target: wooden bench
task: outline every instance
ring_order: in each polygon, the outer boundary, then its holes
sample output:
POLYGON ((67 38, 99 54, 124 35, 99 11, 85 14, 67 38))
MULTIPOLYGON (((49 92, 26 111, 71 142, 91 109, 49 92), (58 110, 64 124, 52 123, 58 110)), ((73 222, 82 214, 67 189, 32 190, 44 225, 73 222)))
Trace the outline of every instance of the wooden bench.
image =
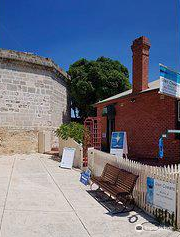
POLYGON ((119 168, 107 163, 105 166, 101 176, 99 177, 95 176, 94 178, 92 175, 91 180, 91 188, 94 183, 95 183, 99 186, 100 186, 105 183, 110 184, 115 184, 116 181, 118 177, 119 173, 119 168))
POLYGON ((110 214, 114 214, 122 212, 131 211, 133 210, 135 205, 134 203, 133 194, 133 190, 135 186, 138 177, 139 176, 132 173, 122 169, 120 169, 116 167, 109 164, 106 164, 101 176, 99 177, 91 177, 91 188, 94 183, 98 185, 99 186, 98 191, 99 189, 113 197, 115 199, 110 199, 115 201, 115 209, 110 214), (118 203, 121 201, 123 205, 120 211, 118 208, 118 203), (129 206, 131 208, 128 208, 128 204, 129 206))

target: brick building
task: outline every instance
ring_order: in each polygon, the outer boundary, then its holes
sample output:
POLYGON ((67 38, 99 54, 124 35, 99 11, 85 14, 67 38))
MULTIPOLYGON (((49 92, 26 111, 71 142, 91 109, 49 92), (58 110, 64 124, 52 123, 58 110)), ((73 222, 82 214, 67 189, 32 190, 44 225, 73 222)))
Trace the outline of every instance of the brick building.
MULTIPOLYGON (((161 134, 166 132, 167 129, 179 129, 178 114, 178 100, 176 99, 159 93, 159 87, 160 81, 158 80, 148 83, 149 54, 150 46, 149 39, 143 36, 133 41, 131 48, 133 55, 133 80, 132 89, 111 97, 99 102, 95 105, 97 109, 97 116, 101 117, 102 125, 102 148, 108 152, 112 131, 127 131, 128 148, 129 158, 145 162, 149 162, 156 161, 158 156, 158 141, 161 134)), ((180 142, 178 137, 174 135, 170 135, 164 142, 164 161, 172 163, 180 161, 180 142)))
POLYGON ((68 75, 50 59, 38 56, 28 53, 17 52, 12 50, 8 50, 0 49, 0 154, 20 153, 31 152, 38 152, 38 136, 39 132, 46 131, 51 135, 51 143, 52 147, 56 146, 58 141, 53 132, 56 128, 64 122, 68 122, 70 119, 70 115, 69 102, 67 88, 67 82, 68 75))

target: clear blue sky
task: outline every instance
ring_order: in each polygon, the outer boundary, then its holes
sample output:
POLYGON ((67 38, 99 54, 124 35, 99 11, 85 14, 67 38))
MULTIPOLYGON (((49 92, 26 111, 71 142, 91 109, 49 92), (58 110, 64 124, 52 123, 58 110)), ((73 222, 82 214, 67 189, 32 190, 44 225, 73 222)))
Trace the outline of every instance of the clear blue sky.
POLYGON ((22 51, 30 52, 51 58, 64 69, 67 70, 70 64, 82 57, 89 59, 94 59, 100 56, 104 56, 119 60, 131 71, 132 63, 132 56, 130 47, 133 40, 137 37, 144 35, 150 38, 151 43, 150 64, 150 81, 157 79, 159 75, 159 68, 158 64, 162 63, 175 69, 180 69, 180 60, 178 63, 178 54, 180 54, 179 41, 177 29, 178 29, 177 23, 180 18, 177 8, 180 10, 180 2, 178 6, 178 0, 135 0, 59 0, 1 0, 0 15, 0 47, 22 51))

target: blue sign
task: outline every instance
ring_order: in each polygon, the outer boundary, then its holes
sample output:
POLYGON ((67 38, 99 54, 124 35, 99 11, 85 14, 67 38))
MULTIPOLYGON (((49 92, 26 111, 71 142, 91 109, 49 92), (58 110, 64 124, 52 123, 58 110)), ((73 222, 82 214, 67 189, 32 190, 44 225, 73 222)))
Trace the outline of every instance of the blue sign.
POLYGON ((160 76, 167 79, 176 82, 174 83, 179 83, 180 85, 180 74, 165 66, 160 64, 160 76))
POLYGON ((180 98, 180 75, 179 73, 172 70, 165 66, 160 64, 160 92, 164 94, 178 98, 180 98))
POLYGON ((112 133, 111 144, 111 149, 123 149, 124 143, 124 132, 114 132, 112 133))
POLYGON ((163 140, 162 136, 159 140, 159 157, 162 158, 163 158, 164 151, 163 146, 163 140))
POLYGON ((163 210, 167 210, 170 213, 175 213, 176 211, 176 184, 171 182, 168 182, 156 179, 149 177, 147 177, 147 184, 146 203, 147 203, 157 208, 159 208, 163 210))
POLYGON ((147 177, 147 188, 146 201, 147 203, 152 205, 153 204, 154 196, 154 179, 149 177, 147 177))
POLYGON ((89 169, 87 170, 86 171, 81 173, 80 180, 80 182, 84 184, 84 185, 88 185, 90 180, 91 172, 89 169))

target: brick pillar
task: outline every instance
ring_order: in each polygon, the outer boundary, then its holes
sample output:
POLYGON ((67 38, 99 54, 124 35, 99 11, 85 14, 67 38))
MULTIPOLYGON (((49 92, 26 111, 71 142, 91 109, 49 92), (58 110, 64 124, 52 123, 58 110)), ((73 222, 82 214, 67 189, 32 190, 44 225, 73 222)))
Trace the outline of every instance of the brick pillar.
POLYGON ((148 38, 144 36, 141 37, 136 39, 135 39, 131 47, 133 54, 133 93, 137 93, 143 90, 149 89, 148 88, 148 83, 149 65, 149 55, 150 43, 148 38))

